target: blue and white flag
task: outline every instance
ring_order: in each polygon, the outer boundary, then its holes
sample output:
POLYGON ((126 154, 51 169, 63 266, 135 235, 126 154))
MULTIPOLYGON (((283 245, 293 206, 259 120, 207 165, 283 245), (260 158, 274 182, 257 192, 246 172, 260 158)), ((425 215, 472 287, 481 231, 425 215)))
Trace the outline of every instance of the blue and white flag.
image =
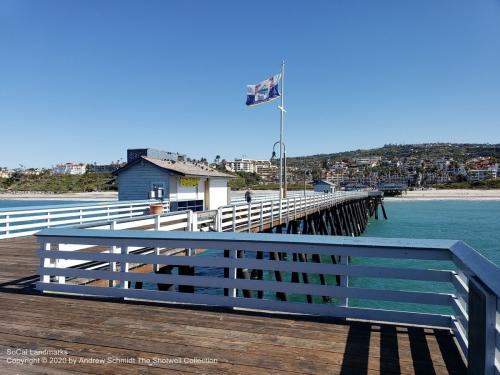
POLYGON ((259 104, 273 100, 281 96, 278 90, 278 85, 281 78, 281 74, 277 74, 270 78, 257 84, 253 85, 247 85, 247 96, 246 105, 251 106, 259 104))

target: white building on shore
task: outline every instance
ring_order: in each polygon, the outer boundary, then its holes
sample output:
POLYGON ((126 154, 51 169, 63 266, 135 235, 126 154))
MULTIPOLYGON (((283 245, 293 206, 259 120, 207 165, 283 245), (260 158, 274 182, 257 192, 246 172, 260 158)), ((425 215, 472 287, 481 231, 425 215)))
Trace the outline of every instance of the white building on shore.
POLYGON ((278 167, 272 164, 270 160, 244 159, 236 159, 233 161, 226 161, 225 166, 226 170, 233 172, 238 172, 255 173, 259 175, 264 181, 269 182, 274 182, 277 174, 278 167))
POLYGON ((53 173, 58 174, 80 175, 85 174, 87 167, 87 165, 82 163, 75 163, 69 162, 71 163, 58 164, 54 167, 53 168, 53 173))
POLYGON ((0 178, 9 178, 11 175, 13 173, 6 168, 0 168, 0 178))
POLYGON ((498 176, 498 164, 495 165, 490 167, 486 169, 473 169, 468 171, 467 176, 467 180, 470 182, 477 182, 490 179, 496 179, 498 176))

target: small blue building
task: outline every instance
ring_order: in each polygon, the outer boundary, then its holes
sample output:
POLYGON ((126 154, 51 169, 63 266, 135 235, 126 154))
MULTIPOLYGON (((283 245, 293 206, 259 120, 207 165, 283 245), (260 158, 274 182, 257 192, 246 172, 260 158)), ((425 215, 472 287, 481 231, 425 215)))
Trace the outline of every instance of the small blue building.
POLYGON ((330 193, 331 193, 335 191, 335 184, 331 182, 324 180, 318 180, 313 183, 314 189, 315 192, 330 193))
POLYGON ((171 203, 171 210, 184 209, 202 210, 207 209, 215 209, 228 203, 228 197, 229 193, 227 183, 233 176, 213 169, 206 166, 179 161, 155 159, 141 155, 113 173, 117 178, 119 200, 169 199, 171 203))

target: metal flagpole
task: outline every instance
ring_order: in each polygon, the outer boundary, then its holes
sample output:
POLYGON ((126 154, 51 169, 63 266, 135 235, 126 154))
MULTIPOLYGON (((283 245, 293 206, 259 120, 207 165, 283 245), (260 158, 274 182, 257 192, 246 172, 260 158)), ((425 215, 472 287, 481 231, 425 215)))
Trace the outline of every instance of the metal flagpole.
POLYGON ((280 184, 279 182, 280 188, 280 199, 283 199, 286 193, 283 188, 283 155, 284 121, 284 113, 286 112, 284 108, 284 72, 285 62, 283 59, 281 69, 281 105, 277 107, 280 109, 280 172, 279 176, 280 184))

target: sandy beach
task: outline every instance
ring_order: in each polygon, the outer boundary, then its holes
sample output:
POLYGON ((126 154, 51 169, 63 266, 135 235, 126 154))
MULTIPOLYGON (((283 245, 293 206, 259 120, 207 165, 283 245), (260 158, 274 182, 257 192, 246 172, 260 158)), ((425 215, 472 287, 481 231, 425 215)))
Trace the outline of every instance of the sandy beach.
POLYGON ((430 189, 428 190, 409 191, 398 197, 387 197, 383 199, 388 200, 395 201, 402 200, 444 200, 449 199, 478 200, 500 200, 500 189, 481 190, 465 189, 430 189))
MULTIPOLYGON (((500 189, 481 190, 465 189, 431 189, 427 190, 408 191, 400 197, 386 197, 385 200, 419 200, 454 199, 477 200, 500 200, 500 189)), ((117 200, 118 196, 118 192, 93 192, 71 193, 64 193, 58 194, 52 193, 30 192, 8 193, 0 192, 0 199, 17 199, 52 200, 56 199, 67 200, 117 200)), ((272 194, 278 192, 260 191, 254 191, 254 193, 267 193, 272 194)), ((237 194, 239 193, 243 194, 245 192, 232 192, 237 194)))
POLYGON ((63 193, 59 194, 53 193, 29 192, 8 193, 0 192, 0 199, 19 199, 42 200, 53 200, 57 199, 66 200, 117 200, 118 194, 117 192, 93 192, 71 193, 63 193))

